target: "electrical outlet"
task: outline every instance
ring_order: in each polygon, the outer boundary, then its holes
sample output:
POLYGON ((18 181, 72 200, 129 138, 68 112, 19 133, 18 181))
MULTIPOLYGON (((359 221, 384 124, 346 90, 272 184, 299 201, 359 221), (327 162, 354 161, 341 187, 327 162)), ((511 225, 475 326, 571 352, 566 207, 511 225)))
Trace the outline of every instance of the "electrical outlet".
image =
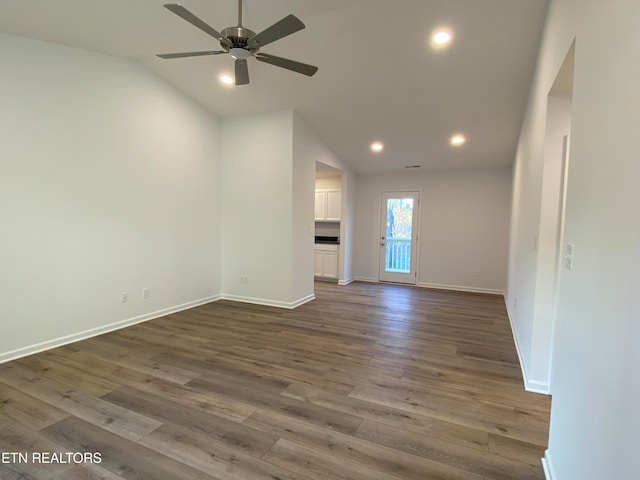
POLYGON ((126 292, 122 292, 121 295, 121 303, 123 303, 123 304, 128 302, 128 294, 126 292))
POLYGON ((249 277, 245 275, 241 275, 240 278, 240 283, 245 285, 249 283, 249 277))
POLYGON ((148 288, 143 288, 142 291, 142 298, 144 299, 148 299, 150 296, 150 289, 148 288))

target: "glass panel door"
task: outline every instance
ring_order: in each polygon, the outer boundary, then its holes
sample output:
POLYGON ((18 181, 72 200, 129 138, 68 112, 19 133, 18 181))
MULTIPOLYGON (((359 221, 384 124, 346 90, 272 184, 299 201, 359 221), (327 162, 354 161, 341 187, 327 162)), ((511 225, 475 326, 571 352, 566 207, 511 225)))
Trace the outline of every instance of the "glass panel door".
POLYGON ((382 194, 380 240, 380 263, 379 280, 400 283, 415 284, 417 277, 417 250, 416 246, 418 227, 417 223, 419 204, 419 192, 392 192, 382 194))

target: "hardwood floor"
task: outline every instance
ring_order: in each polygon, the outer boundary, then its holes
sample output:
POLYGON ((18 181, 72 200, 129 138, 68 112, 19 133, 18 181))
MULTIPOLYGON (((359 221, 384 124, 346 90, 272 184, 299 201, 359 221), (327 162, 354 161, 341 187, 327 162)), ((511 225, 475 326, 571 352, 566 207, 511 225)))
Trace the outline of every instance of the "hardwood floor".
POLYGON ((291 310, 221 301, 0 365, 0 479, 132 479, 307 480, 328 479, 373 480, 430 479, 465 480, 544 479, 540 461, 547 443, 550 398, 525 392, 502 297, 450 292, 400 286, 356 283, 346 286, 317 282, 315 301, 291 310), (100 463, 48 463, 32 461, 33 452, 100 453, 100 463), (27 462, 7 460, 10 452, 28 454, 27 462))

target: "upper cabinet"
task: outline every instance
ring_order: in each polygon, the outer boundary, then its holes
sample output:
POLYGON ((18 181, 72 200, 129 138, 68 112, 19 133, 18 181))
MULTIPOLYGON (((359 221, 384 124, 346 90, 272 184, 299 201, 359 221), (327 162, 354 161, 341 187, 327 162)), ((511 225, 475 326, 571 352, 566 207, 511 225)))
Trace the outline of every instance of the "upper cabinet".
POLYGON ((316 190, 315 195, 315 220, 324 220, 326 216, 326 192, 316 190))
POLYGON ((337 190, 315 190, 315 221, 341 221, 341 191, 337 190))
POLYGON ((327 191, 326 212, 326 220, 341 220, 341 191, 327 191))

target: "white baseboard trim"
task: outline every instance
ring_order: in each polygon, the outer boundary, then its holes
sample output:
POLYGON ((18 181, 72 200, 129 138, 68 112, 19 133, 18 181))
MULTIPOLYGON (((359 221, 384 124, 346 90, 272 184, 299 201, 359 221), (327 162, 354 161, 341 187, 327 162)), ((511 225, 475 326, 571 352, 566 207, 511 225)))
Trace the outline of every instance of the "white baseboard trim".
POLYGON ((543 468, 544 473, 546 480, 559 480, 555 474, 555 473, 548 448, 545 452, 544 456, 541 460, 543 468))
MULTIPOLYGON (((420 282, 415 285, 422 288, 425 288, 456 291, 475 293, 491 294, 504 296, 505 292, 504 290, 462 286, 455 285, 439 284, 420 282)), ((382 283, 377 278, 369 277, 363 277, 355 276, 352 281, 357 281, 373 283, 382 283)))
POLYGON ((338 281, 338 285, 344 286, 349 284, 355 281, 355 280, 352 276, 352 278, 345 280, 340 280, 338 281))
POLYGON ((0 364, 14 360, 23 357, 83 340, 150 320, 195 307, 216 301, 221 299, 222 295, 215 295, 183 304, 163 309, 98 327, 28 346, 2 353, 0 353, 0 364))
POLYGON ((536 393, 546 395, 551 395, 549 384, 543 382, 532 380, 525 380, 525 390, 532 393, 536 393))
POLYGON ((457 291, 473 293, 477 293, 499 295, 503 295, 505 294, 504 290, 492 289, 477 287, 472 287, 455 285, 439 284, 421 282, 416 285, 423 288, 428 288, 435 289, 457 291))
POLYGON ((527 370, 526 366, 516 331, 511 310, 509 304, 508 299, 505 294, 504 298, 508 317, 520 365, 524 383, 525 390, 529 392, 550 395, 550 387, 549 383, 530 379, 527 370))
POLYGON ((257 298, 235 295, 223 294, 222 299, 236 302, 253 304, 267 306, 289 309, 293 309, 303 304, 315 299, 315 295, 311 294, 293 302, 286 302, 257 298))
POLYGON ((377 278, 367 277, 363 277, 355 276, 353 279, 353 281, 357 281, 373 283, 379 283, 378 279, 377 278))
POLYGON ((292 307, 290 308, 295 308, 299 306, 309 302, 315 300, 315 294, 311 294, 294 302, 292 302, 292 307))

